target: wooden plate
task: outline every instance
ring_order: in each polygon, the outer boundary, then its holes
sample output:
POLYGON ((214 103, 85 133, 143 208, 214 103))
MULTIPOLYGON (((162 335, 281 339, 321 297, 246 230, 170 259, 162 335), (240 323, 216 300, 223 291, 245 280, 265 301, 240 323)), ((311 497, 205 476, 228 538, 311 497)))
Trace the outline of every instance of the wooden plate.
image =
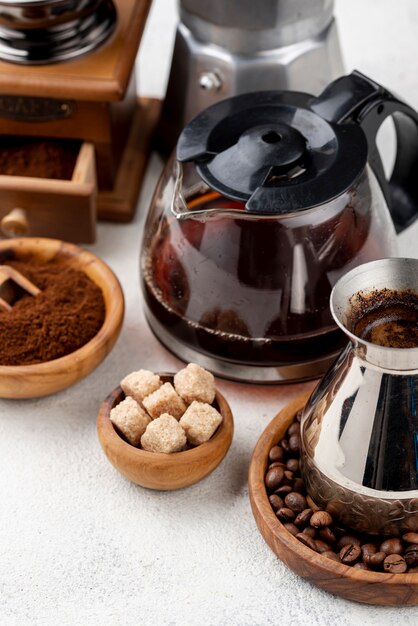
MULTIPOLYGON (((110 420, 110 410, 125 398, 122 388, 117 387, 108 396, 101 405, 97 421, 98 436, 105 455, 115 468, 127 478, 137 484, 147 488, 162 490, 173 490, 189 486, 203 479, 217 467, 226 455, 231 443, 234 429, 232 413, 228 404, 224 397, 217 390, 214 403, 224 419, 210 440, 192 449, 177 453, 167 454, 149 452, 132 446, 119 436, 110 420)), ((173 382, 173 374, 159 374, 164 382, 173 382)))
POLYGON ((277 556, 296 573, 322 589, 348 599, 370 604, 383 605, 418 605, 418 574, 391 574, 360 570, 335 562, 315 552, 301 543, 287 531, 276 517, 270 505, 264 483, 264 478, 267 466, 269 449, 281 439, 292 422, 296 413, 303 407, 310 394, 304 394, 291 402, 271 421, 259 439, 252 456, 249 471, 249 493, 252 510, 258 527, 264 539, 277 556))

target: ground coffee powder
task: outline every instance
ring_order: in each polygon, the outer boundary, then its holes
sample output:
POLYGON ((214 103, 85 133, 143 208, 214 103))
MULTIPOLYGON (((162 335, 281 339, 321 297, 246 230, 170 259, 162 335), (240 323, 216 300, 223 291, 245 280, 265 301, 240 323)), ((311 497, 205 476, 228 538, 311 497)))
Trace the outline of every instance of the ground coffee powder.
POLYGON ((27 137, 3 137, 0 143, 0 174, 4 175, 71 180, 80 147, 80 141, 70 140, 36 139, 27 137))
POLYGON ((348 327, 356 336, 378 345, 394 348, 418 348, 418 294, 410 290, 401 291, 386 289, 379 289, 366 294, 359 292, 352 299, 350 313, 348 317, 348 327))
POLYGON ((0 365, 28 365, 52 360, 66 355, 80 348, 96 335, 103 323, 105 315, 105 305, 101 289, 83 272, 56 262, 43 263, 12 261, 6 263, 15 268, 42 290, 38 296, 24 295, 15 302, 11 312, 0 309, 0 365))

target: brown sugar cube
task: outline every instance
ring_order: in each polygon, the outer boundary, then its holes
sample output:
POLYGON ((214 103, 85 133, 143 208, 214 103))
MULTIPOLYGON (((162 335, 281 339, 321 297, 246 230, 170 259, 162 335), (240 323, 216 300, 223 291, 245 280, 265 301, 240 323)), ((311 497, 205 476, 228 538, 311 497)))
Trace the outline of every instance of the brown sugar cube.
POLYGON ((132 396, 138 403, 142 403, 143 399, 161 387, 162 382, 159 376, 150 371, 141 369, 142 370, 135 371, 127 375, 120 383, 121 386, 126 396, 132 396))
POLYGON ((154 420, 165 412, 173 416, 178 420, 181 418, 187 407, 183 400, 176 392, 171 383, 165 383, 160 388, 149 395, 143 400, 143 405, 154 420))
POLYGON ((190 405, 193 401, 198 401, 211 404, 215 397, 215 383, 213 375, 198 365, 190 362, 186 367, 178 372, 174 377, 174 386, 178 394, 190 405))
POLYGON ((216 430, 219 425, 222 421, 222 417, 218 411, 208 404, 194 401, 188 408, 180 420, 180 424, 184 429, 186 433, 187 439, 192 445, 199 445, 209 440, 216 430))
POLYGON ((169 453, 179 452, 184 449, 187 442, 185 433, 176 418, 171 415, 165 413, 153 420, 147 427, 141 438, 141 445, 144 450, 152 452, 169 453))
POLYGON ((110 411, 110 419, 118 431, 124 435, 128 442, 134 446, 139 446, 141 437, 145 431, 147 426, 151 421, 151 419, 137 402, 133 398, 128 396, 110 411))

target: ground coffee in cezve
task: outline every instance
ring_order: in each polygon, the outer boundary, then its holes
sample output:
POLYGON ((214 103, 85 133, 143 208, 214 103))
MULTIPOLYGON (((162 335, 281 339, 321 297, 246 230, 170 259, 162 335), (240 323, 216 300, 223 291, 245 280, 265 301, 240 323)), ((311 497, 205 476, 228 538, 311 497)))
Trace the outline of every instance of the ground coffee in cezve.
POLYGON ((38 296, 24 295, 14 303, 11 312, 0 309, 0 365, 28 365, 52 360, 66 355, 80 348, 94 337, 102 326, 105 315, 105 305, 101 289, 83 272, 56 262, 43 263, 11 261, 6 263, 15 268, 42 290, 38 296))
POLYGON ((410 290, 401 291, 386 289, 379 289, 366 294, 359 292, 352 299, 352 308, 348 321, 348 327, 355 335, 369 342, 386 347, 397 348, 418 348, 418 294, 410 290))

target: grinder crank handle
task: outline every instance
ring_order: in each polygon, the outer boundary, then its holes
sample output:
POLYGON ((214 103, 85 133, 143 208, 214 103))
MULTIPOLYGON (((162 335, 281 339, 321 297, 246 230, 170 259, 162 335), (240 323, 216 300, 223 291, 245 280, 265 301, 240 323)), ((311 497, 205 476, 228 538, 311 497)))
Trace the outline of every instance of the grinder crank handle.
POLYGON ((311 104, 311 109, 332 123, 355 123, 360 125, 366 135, 369 151, 368 160, 379 182, 389 208, 396 231, 399 233, 413 223, 418 217, 418 112, 397 98, 385 88, 357 71, 340 78, 330 84, 311 104), (393 118, 396 134, 397 150, 394 168, 390 180, 386 179, 380 155, 376 143, 376 136, 384 120, 389 116, 393 118))

